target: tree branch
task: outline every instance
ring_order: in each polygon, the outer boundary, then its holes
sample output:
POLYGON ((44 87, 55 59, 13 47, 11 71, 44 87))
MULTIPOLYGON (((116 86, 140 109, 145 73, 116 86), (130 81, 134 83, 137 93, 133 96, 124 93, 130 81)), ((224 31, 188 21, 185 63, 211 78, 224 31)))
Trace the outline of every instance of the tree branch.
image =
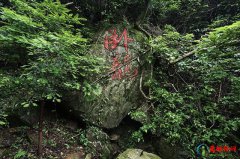
POLYGON ((197 49, 194 50, 189 52, 185 54, 184 54, 176 59, 171 61, 170 60, 170 64, 174 64, 186 58, 187 57, 191 56, 191 55, 195 54, 195 53, 197 49))
POLYGON ((141 74, 139 88, 141 93, 144 97, 145 98, 148 100, 152 100, 150 98, 146 96, 142 89, 142 84, 143 72, 144 72, 143 69, 141 74))
POLYGON ((139 31, 143 32, 149 39, 151 36, 151 34, 141 27, 140 24, 136 23, 136 27, 139 31))

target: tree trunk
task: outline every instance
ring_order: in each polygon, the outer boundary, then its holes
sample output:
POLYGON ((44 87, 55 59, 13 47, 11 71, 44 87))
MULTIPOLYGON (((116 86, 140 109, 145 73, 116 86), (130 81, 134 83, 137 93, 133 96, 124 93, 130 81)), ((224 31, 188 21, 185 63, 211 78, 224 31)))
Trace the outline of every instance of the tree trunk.
POLYGON ((43 134, 42 129, 43 131, 43 123, 44 109, 45 102, 43 101, 42 100, 40 107, 39 123, 39 127, 38 134, 39 132, 38 137, 38 154, 40 159, 42 158, 42 148, 43 134))

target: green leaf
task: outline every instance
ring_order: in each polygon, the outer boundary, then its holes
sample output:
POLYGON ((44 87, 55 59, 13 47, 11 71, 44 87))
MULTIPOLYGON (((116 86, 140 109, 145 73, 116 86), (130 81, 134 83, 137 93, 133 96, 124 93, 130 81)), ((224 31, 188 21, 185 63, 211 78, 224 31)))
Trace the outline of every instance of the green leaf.
POLYGON ((29 107, 29 105, 31 104, 27 103, 22 106, 25 108, 29 107))
POLYGON ((61 99, 56 99, 56 100, 59 104, 61 101, 61 99))
POLYGON ((19 159, 27 155, 27 152, 21 149, 19 150, 17 150, 19 151, 15 154, 14 159, 19 159))
POLYGON ((2 121, 0 121, 0 126, 6 125, 6 122, 2 121))

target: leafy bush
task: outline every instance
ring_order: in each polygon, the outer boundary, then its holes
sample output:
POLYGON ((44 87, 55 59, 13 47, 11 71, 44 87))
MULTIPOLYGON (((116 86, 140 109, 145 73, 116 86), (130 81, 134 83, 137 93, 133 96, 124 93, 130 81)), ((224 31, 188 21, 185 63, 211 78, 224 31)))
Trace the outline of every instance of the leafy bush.
POLYGON ((151 131, 154 135, 166 137, 170 143, 183 145, 193 152, 194 148, 200 143, 221 145, 222 144, 236 144, 236 140, 229 140, 229 136, 234 136, 237 138, 236 132, 239 128, 240 124, 238 107, 240 103, 240 81, 239 72, 240 68, 239 57, 239 51, 240 23, 239 21, 227 26, 218 28, 209 33, 198 41, 194 41, 192 35, 181 35, 169 26, 163 30, 163 35, 153 39, 151 45, 153 48, 153 57, 151 62, 153 65, 153 78, 150 78, 144 85, 150 87, 151 93, 151 99, 154 104, 150 118, 140 129, 141 133, 151 131), (170 62, 177 58, 195 49, 195 55, 191 58, 179 61, 175 64, 170 62))
MULTIPOLYGON (((3 25, 0 28, 0 62, 1 66, 0 71, 1 106, 1 110, 8 108, 12 109, 21 106, 26 107, 33 106, 37 106, 38 101, 45 100, 51 100, 54 102, 60 102, 63 94, 69 91, 78 90, 87 85, 89 91, 91 86, 88 79, 100 71, 100 59, 88 54, 88 40, 81 35, 84 18, 71 14, 70 10, 60 3, 60 1, 44 0, 43 2, 20 0, 11 0, 11 7, 0 7, 1 13, 0 17, 3 25)), ((90 93, 85 91, 84 93, 90 93)))

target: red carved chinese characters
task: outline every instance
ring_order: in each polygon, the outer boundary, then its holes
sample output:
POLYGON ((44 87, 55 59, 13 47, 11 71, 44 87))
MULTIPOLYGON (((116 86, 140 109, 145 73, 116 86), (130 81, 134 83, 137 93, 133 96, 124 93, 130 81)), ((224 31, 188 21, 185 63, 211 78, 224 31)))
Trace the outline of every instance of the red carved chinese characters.
POLYGON ((128 43, 132 42, 134 40, 128 37, 127 29, 124 29, 122 35, 120 36, 118 36, 116 28, 113 29, 108 31, 107 31, 104 38, 104 48, 110 51, 115 51, 115 50, 119 45, 123 38, 123 45, 126 52, 126 53, 123 59, 123 65, 121 62, 121 57, 119 57, 119 53, 117 52, 116 51, 116 56, 113 56, 112 59, 112 64, 111 69, 113 72, 112 76, 112 80, 116 80, 114 79, 120 80, 120 79, 129 77, 132 78, 136 77, 138 74, 138 69, 136 68, 135 67, 132 71, 131 60, 131 55, 129 54, 128 47, 128 43), (107 35, 110 33, 112 35, 107 35))
POLYGON ((130 61, 130 55, 128 54, 126 54, 124 58, 124 65, 125 63, 124 74, 125 76, 130 73, 130 68, 131 64, 129 63, 130 61))
POLYGON ((127 29, 124 29, 124 30, 121 36, 120 37, 117 35, 117 31, 115 27, 114 29, 108 31, 113 35, 109 36, 107 34, 104 39, 104 47, 109 50, 113 50, 117 48, 118 45, 121 41, 123 36, 124 38, 124 42, 123 44, 126 51, 128 54, 128 42, 132 42, 134 40, 130 38, 129 38, 127 34, 127 29))
POLYGON ((131 78, 135 78, 138 74, 138 69, 136 67, 133 72, 133 74, 131 78))
POLYGON ((112 69, 114 72, 112 75, 112 80, 117 79, 121 79, 122 77, 122 70, 121 69, 117 69, 121 66, 121 63, 119 63, 118 58, 118 56, 111 58, 113 59, 112 68, 112 69))

